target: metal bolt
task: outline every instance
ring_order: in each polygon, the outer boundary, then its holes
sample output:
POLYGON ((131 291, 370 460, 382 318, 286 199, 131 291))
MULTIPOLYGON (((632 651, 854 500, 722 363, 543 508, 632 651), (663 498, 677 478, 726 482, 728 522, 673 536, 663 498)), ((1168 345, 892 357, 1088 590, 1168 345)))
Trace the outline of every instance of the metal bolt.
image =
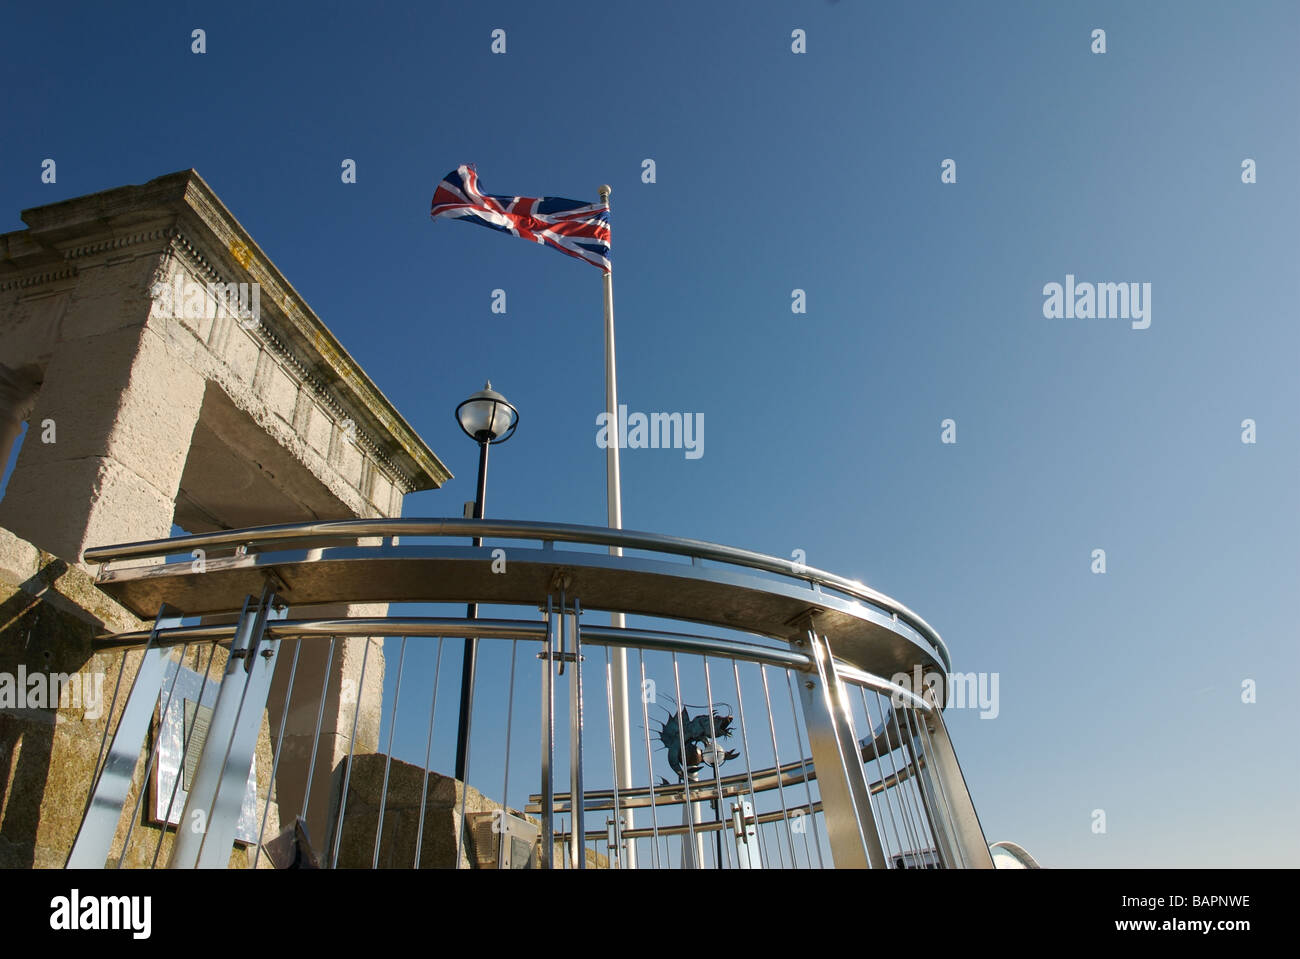
POLYGON ((811 690, 815 688, 815 682, 811 680, 807 680, 805 683, 805 688, 811 690))

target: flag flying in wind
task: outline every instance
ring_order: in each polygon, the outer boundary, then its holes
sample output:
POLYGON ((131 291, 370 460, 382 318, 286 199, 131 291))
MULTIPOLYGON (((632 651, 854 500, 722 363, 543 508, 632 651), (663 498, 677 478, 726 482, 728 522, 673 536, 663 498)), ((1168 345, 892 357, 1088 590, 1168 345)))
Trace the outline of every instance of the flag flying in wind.
POLYGON ((609 208, 607 202, 589 203, 555 197, 534 198, 484 194, 473 165, 461 165, 439 183, 432 201, 431 216, 461 219, 543 244, 596 266, 607 273, 610 269, 610 243, 609 208))

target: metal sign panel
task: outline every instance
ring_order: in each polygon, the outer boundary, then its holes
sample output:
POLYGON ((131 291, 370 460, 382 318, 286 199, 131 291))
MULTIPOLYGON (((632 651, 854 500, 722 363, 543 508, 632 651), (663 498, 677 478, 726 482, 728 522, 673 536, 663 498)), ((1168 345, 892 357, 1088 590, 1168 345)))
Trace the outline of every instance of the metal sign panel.
MULTIPOLYGON (((220 681, 210 676, 204 689, 202 674, 181 666, 170 704, 158 726, 159 747, 154 784, 153 822, 178 826, 198 761, 205 744, 207 727, 216 703, 220 681), (177 785, 177 773, 181 772, 181 783, 177 785)), ((255 755, 250 770, 235 833, 236 841, 252 845, 257 841, 259 816, 257 790, 256 761, 255 755)), ((168 659, 163 685, 166 690, 178 666, 168 659)))

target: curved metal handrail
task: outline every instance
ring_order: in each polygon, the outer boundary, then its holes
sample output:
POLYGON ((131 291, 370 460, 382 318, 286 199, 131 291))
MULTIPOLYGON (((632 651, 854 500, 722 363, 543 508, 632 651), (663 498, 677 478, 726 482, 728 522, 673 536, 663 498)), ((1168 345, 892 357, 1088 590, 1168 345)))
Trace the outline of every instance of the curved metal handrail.
POLYGON ((673 554, 760 570, 806 582, 816 590, 825 587, 876 606, 909 625, 938 651, 946 667, 951 663, 949 649, 937 632, 913 610, 860 582, 793 561, 735 547, 667 535, 583 525, 502 520, 380 518, 274 525, 85 549, 84 561, 106 564, 116 560, 162 557, 195 549, 263 548, 269 545, 310 545, 328 541, 409 536, 503 538, 586 544, 673 554))
MULTIPOLYGON (((434 617, 357 617, 321 619, 290 619, 267 624, 266 635, 279 639, 340 636, 353 637, 442 637, 542 641, 546 634, 546 623, 503 619, 474 619, 434 617)), ((799 651, 692 634, 624 627, 582 625, 583 641, 592 645, 648 649, 742 659, 748 662, 804 671, 811 669, 811 657, 799 651)), ((96 651, 142 647, 152 639, 156 645, 163 648, 194 642, 220 642, 232 640, 237 627, 234 623, 171 627, 155 631, 147 629, 96 636, 96 651)), ((844 663, 836 667, 860 676, 862 672, 844 663)))

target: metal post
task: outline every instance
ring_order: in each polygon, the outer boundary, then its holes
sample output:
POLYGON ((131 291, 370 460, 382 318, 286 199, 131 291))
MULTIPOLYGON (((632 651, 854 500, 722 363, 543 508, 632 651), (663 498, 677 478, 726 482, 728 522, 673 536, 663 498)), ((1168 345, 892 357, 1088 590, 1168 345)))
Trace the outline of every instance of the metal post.
POLYGON ((554 788, 552 775, 554 744, 554 700, 552 664, 553 640, 552 598, 548 593, 546 611, 546 630, 542 652, 539 657, 542 662, 541 719, 541 777, 542 822, 541 869, 553 869, 554 847, 554 788))
MULTIPOLYGON (((582 653, 578 619, 580 612, 580 604, 575 598, 571 622, 571 644, 574 658, 570 675, 570 807, 572 815, 573 829, 571 848, 571 864, 573 868, 586 869, 585 843, 584 788, 582 770, 583 728, 583 700, 581 667, 582 653)), ((569 614, 561 610, 562 619, 569 614)))
POLYGON ((268 587, 259 602, 248 602, 235 632, 207 734, 177 832, 169 868, 225 868, 230 855, 280 643, 264 638, 268 618, 282 619, 286 610, 271 611, 274 594, 268 587))
MULTIPOLYGON (((922 732, 926 735, 927 767, 933 768, 949 810, 961 855, 967 868, 994 868, 990 850, 945 726, 940 705, 936 703, 930 713, 920 719, 923 724, 922 732)), ((933 700, 933 693, 926 698, 933 700)))
MULTIPOLYGON (((612 274, 610 270, 603 273, 604 346, 607 426, 613 433, 613 442, 608 443, 606 449, 607 483, 607 525, 613 529, 621 529, 621 483, 619 453, 621 434, 618 425, 618 407, 612 274)), ((612 650, 611 673, 616 761, 615 780, 621 789, 629 789, 633 787, 629 704, 627 684, 627 650, 621 646, 612 650)), ((627 855, 627 868, 636 868, 636 844, 629 844, 627 855)), ((608 184, 598 187, 598 195, 608 208, 611 188, 608 184)), ((611 626, 623 629, 625 622, 624 614, 615 612, 611 616, 611 626)), ((625 811, 627 829, 634 828, 634 810, 629 807, 625 811)), ((613 545, 610 549, 610 556, 622 556, 622 548, 613 545)))
POLYGON ((886 868, 887 864, 874 819, 865 772, 854 733, 847 697, 836 672, 828 642, 812 628, 806 634, 817 672, 805 674, 800 689, 809 742, 823 803, 823 810, 834 866, 838 868, 886 868))
POLYGON ((738 869, 762 869, 762 861, 758 843, 757 819, 752 806, 747 798, 742 797, 732 805, 733 829, 738 854, 737 863, 738 869))
MULTIPOLYGON (((704 839, 703 832, 696 832, 694 825, 703 823, 702 803, 697 802, 683 802, 682 824, 688 827, 688 831, 681 835, 681 869, 704 869, 704 839)), ((688 783, 696 783, 700 781, 700 767, 692 768, 686 765, 686 760, 684 755, 683 762, 686 774, 685 779, 688 783)), ((689 796, 689 785, 686 790, 689 796)))
MULTIPOLYGON (((70 868, 104 868, 130 787, 135 770, 163 682, 167 651, 158 646, 159 632, 181 625, 182 615, 164 604, 159 611, 102 769, 92 787, 91 797, 66 865, 70 868)), ((124 652, 120 669, 126 669, 126 656, 124 652)), ((112 720, 111 713, 105 720, 106 724, 112 720)))
MULTIPOLYGON (((463 783, 466 775, 467 744, 472 698, 472 690, 476 673, 477 638, 465 638, 464 643, 455 765, 455 778, 463 783)), ((479 439, 480 451, 476 494, 473 519, 480 519, 484 517, 489 442, 485 439, 479 439)), ((467 619, 477 619, 478 603, 472 602, 467 605, 467 619)), ((472 543, 474 547, 482 547, 482 537, 474 537, 472 543)))
MULTIPOLYGON (((929 828, 941 865, 945 868, 962 868, 963 860, 948 825, 952 818, 936 779, 928 749, 918 749, 919 733, 913 736, 912 709, 904 713, 904 722, 908 727, 911 743, 912 761, 919 793, 929 828)), ((927 721, 918 708, 915 712, 917 729, 927 721)))

